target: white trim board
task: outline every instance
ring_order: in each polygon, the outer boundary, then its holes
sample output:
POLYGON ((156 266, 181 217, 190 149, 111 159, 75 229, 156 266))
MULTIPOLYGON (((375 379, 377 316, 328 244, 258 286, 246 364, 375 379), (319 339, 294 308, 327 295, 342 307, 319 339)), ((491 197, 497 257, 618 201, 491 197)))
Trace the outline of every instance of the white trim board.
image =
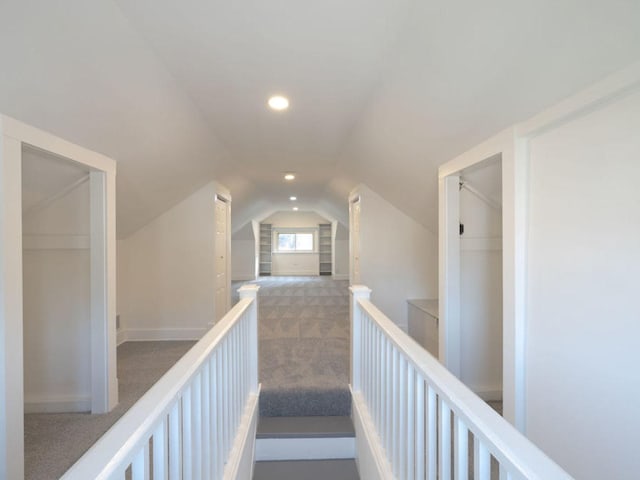
POLYGON ((352 437, 342 437, 338 438, 330 437, 325 438, 274 438, 260 439, 256 440, 256 461, 299 460, 332 459, 350 459, 355 457, 355 439, 352 437))
POLYGON ((369 480, 382 480, 394 478, 390 464, 367 408, 366 403, 360 393, 355 393, 350 385, 352 400, 352 416, 356 437, 356 462, 360 477, 369 480))
POLYGON ((319 274, 318 270, 311 270, 295 271, 291 271, 286 270, 282 271, 272 272, 271 276, 319 276, 319 274))
POLYGON ((123 329, 118 332, 118 345, 128 341, 168 341, 191 340, 199 340, 208 330, 208 328, 135 328, 131 329, 123 329))
POLYGON ((24 407, 24 412, 28 414, 31 413, 83 413, 91 411, 91 397, 88 395, 66 395, 42 397, 38 396, 30 396, 25 398, 24 407))

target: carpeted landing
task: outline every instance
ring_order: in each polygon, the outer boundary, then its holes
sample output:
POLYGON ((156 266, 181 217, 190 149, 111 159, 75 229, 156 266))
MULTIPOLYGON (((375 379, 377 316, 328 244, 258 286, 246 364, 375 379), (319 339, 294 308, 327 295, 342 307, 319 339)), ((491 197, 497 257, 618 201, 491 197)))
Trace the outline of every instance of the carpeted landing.
POLYGON ((29 414, 24 416, 25 441, 25 480, 46 480, 57 479, 131 407, 148 389, 195 344, 191 341, 166 341, 164 342, 128 342, 121 345, 117 349, 119 389, 119 404, 114 410, 106 414, 92 415, 88 413, 29 414))
POLYGON ((262 388, 260 399, 260 415, 267 416, 349 416, 351 409, 351 400, 348 384, 350 339, 348 282, 327 277, 264 277, 254 282, 261 286, 259 293, 259 375, 262 388))

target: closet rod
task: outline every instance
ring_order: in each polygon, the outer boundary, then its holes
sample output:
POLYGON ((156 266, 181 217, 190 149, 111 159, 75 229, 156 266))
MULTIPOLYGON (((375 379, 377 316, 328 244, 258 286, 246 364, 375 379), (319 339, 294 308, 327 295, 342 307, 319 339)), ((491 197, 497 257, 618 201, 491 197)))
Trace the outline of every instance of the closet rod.
POLYGON ((501 204, 492 199, 481 192, 471 185, 468 181, 461 178, 460 181, 460 189, 465 189, 494 209, 498 211, 502 210, 501 204))

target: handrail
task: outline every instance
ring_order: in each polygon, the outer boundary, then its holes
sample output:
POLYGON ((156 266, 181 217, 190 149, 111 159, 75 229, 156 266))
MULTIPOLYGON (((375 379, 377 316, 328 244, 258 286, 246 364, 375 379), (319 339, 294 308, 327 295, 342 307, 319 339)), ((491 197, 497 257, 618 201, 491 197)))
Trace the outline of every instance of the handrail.
POLYGON ((257 286, 251 285, 240 288, 241 300, 112 426, 61 478, 70 480, 125 478, 125 471, 131 469, 133 479, 148 478, 151 460, 153 465, 154 478, 204 478, 222 478, 231 452, 244 443, 245 439, 237 438, 242 423, 250 422, 259 392, 257 374, 257 286))
POLYGON ((491 478, 491 456, 497 461, 501 478, 546 479, 571 479, 569 475, 469 389, 432 356, 383 314, 369 299, 370 290, 365 287, 353 286, 352 341, 352 388, 356 397, 364 402, 363 406, 372 422, 395 478, 454 478, 467 478, 469 469, 468 432, 473 435, 473 460, 474 478, 491 478))

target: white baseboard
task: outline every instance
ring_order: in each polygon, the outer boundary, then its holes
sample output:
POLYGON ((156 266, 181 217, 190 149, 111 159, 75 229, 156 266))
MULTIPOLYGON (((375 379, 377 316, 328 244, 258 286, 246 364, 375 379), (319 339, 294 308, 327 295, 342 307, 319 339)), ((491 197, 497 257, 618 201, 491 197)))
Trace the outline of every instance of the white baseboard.
POLYGON ((319 271, 317 270, 307 270, 289 271, 286 270, 282 271, 272 271, 272 276, 319 276, 319 271))
POLYGON ((209 329, 205 328, 151 328, 129 329, 122 330, 118 340, 119 343, 129 341, 159 341, 182 340, 199 340, 209 329))
POLYGON ((329 437, 327 438, 278 438, 260 439, 256 440, 256 461, 297 460, 340 459, 350 459, 355 457, 355 439, 352 437, 347 437, 333 438, 329 437))
POLYGON ((368 411, 365 401, 359 393, 354 393, 350 386, 352 397, 352 416, 356 437, 356 461, 358 468, 360 478, 370 480, 382 480, 394 478, 391 466, 388 460, 368 411))
POLYGON ((117 346, 121 346, 120 345, 128 340, 126 330, 122 329, 116 331, 116 340, 117 346))
POLYGON ((238 274, 232 275, 231 281, 233 282, 240 281, 251 281, 256 279, 256 277, 254 273, 242 273, 238 274))
POLYGON ((91 412, 91 397, 88 395, 56 395, 54 396, 25 396, 24 409, 24 413, 66 413, 91 412))
POLYGON ((478 388, 471 388, 471 390, 483 400, 486 401, 502 401, 503 396, 503 392, 501 387, 480 387, 478 388))
POLYGON ((241 420, 226 466, 223 473, 223 478, 229 478, 252 479, 255 460, 255 450, 256 434, 258 419, 258 403, 260 387, 258 385, 258 392, 250 397, 241 420))
POLYGON ((333 274, 332 277, 335 280, 347 280, 349 279, 349 275, 347 274, 333 274))

